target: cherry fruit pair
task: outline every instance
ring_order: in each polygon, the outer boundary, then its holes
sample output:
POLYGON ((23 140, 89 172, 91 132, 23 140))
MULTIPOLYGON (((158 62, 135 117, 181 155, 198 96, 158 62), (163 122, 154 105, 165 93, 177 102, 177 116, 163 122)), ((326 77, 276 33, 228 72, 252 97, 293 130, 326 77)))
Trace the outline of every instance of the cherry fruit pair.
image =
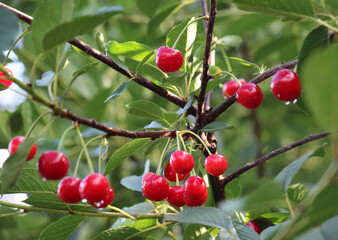
POLYGON ((114 198, 114 193, 113 188, 111 188, 107 179, 103 175, 98 173, 94 173, 87 176, 84 180, 74 177, 66 177, 59 183, 57 193, 60 199, 64 202, 73 204, 85 199, 87 203, 96 208, 103 208, 107 206, 111 203, 114 198))

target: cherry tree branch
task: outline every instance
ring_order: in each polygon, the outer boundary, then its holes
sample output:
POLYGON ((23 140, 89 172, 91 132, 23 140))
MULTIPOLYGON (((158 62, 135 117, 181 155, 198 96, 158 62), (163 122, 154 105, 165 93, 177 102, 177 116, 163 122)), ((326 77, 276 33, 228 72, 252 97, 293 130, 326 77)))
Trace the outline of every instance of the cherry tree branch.
POLYGON ((208 22, 207 30, 205 47, 203 59, 203 69, 201 83, 200 91, 199 93, 197 107, 196 120, 196 124, 195 129, 199 129, 202 124, 203 116, 204 112, 203 110, 203 106, 205 98, 207 84, 210 79, 209 70, 209 60, 213 36, 214 25, 217 12, 216 8, 217 2, 217 0, 211 0, 210 3, 210 12, 208 22))
POLYGON ((225 187, 226 184, 238 177, 252 168, 267 161, 268 160, 280 154, 307 143, 325 137, 329 135, 329 132, 323 132, 315 135, 311 135, 305 138, 288 145, 273 151, 257 159, 256 160, 246 164, 246 165, 232 173, 222 179, 223 186, 225 187))
MULTIPOLYGON (((78 39, 74 39, 68 42, 68 43, 78 48, 88 55, 93 57, 113 69, 125 76, 131 79, 140 85, 152 91, 158 95, 177 105, 182 108, 186 105, 186 101, 185 101, 176 95, 154 84, 147 79, 139 75, 135 76, 135 73, 131 71, 130 73, 123 69, 118 66, 113 60, 96 49, 90 46, 82 41, 78 39)), ((15 13, 20 20, 25 22, 31 24, 34 18, 16 9, 6 5, 7 4, 0 3, 0 7, 6 8, 15 13)), ((192 106, 187 111, 188 114, 196 115, 196 108, 192 106)))
MULTIPOLYGON (((199 126, 200 128, 207 125, 212 122, 232 105, 236 102, 236 97, 237 96, 233 95, 214 110, 205 115, 201 126, 199 126)), ((282 63, 260 74, 249 81, 250 82, 257 84, 267 79, 273 75, 279 70, 284 69, 290 69, 295 67, 298 61, 297 59, 289 62, 283 63, 282 63)))

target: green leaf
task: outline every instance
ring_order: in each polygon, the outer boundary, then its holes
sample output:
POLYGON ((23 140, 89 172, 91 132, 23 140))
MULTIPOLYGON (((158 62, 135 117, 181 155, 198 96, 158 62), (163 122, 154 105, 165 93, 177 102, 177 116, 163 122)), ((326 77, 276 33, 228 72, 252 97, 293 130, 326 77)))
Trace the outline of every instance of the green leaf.
POLYGON ((127 88, 131 80, 130 78, 129 80, 128 80, 124 82, 116 89, 112 95, 107 98, 104 102, 108 102, 108 101, 116 98, 122 94, 127 88))
POLYGON ((144 66, 146 62, 154 56, 156 50, 154 50, 151 52, 145 57, 143 59, 137 66, 136 68, 135 75, 137 75, 139 71, 139 69, 140 69, 144 66))
POLYGON ((137 3, 137 5, 140 11, 141 11, 149 18, 153 17, 156 12, 156 11, 160 5, 162 1, 163 0, 152 1, 154 0, 138 0, 137 3))
POLYGON ((310 55, 314 53, 315 51, 328 46, 329 42, 329 37, 328 30, 327 28, 323 26, 319 26, 310 32, 304 40, 298 56, 297 71, 300 72, 306 59, 308 59, 310 55))
POLYGON ((114 152, 107 163, 104 173, 104 175, 106 175, 111 171, 120 165, 123 161, 134 153, 151 140, 148 139, 136 139, 124 145, 114 152))
POLYGON ((70 215, 62 218, 48 225, 41 233, 39 239, 42 240, 63 240, 68 238, 80 225, 87 217, 83 216, 74 216, 70 215))
POLYGON ((197 22, 190 23, 195 19, 193 18, 187 18, 185 21, 171 29, 166 38, 166 44, 168 47, 172 47, 176 41, 177 41, 175 48, 176 49, 178 50, 183 54, 184 58, 184 69, 186 69, 187 60, 188 60, 191 54, 197 31, 197 22), (180 36, 179 40, 177 42, 178 36, 180 36), (182 30, 185 29, 184 31, 182 30))
POLYGON ((226 185, 225 190, 227 198, 228 198, 232 199, 240 197, 240 196, 242 192, 243 187, 241 183, 239 178, 237 178, 230 182, 226 185))
POLYGON ((121 56, 130 58, 136 60, 140 62, 152 51, 149 47, 143 44, 137 42, 131 41, 126 42, 122 43, 119 43, 115 41, 110 41, 112 42, 107 43, 107 49, 109 53, 118 57, 122 57, 121 56))
POLYGON ((131 239, 138 234, 142 232, 132 227, 126 226, 123 227, 120 227, 107 230, 102 232, 93 239, 96 240, 106 240, 110 239, 115 240, 126 240, 131 239))
POLYGON ((201 131, 206 132, 214 132, 226 129, 231 129, 233 130, 237 128, 228 124, 227 123, 214 121, 214 122, 211 123, 206 126, 204 126, 201 130, 201 131))
POLYGON ((303 184, 299 183, 292 185, 288 187, 287 192, 288 198, 296 203, 299 203, 308 195, 309 191, 307 187, 303 184))
POLYGON ((266 219, 270 221, 273 224, 279 224, 283 222, 289 217, 289 213, 279 212, 273 212, 269 213, 266 213, 261 215, 261 217, 266 219))
POLYGON ((106 21, 111 17, 117 14, 122 12, 123 8, 119 6, 113 6, 108 8, 103 12, 97 14, 93 16, 85 16, 77 18, 72 21, 61 24, 55 27, 51 31, 47 32, 43 39, 43 47, 44 51, 50 50, 60 44, 71 40, 75 38, 76 36, 81 35, 89 31, 106 21))
POLYGON ((0 7, 0 23, 1 21, 0 28, 0 54, 3 51, 10 49, 12 45, 15 41, 17 37, 19 32, 19 28, 18 19, 15 14, 11 11, 3 7, 0 7))
POLYGON ((5 162, 2 168, 0 180, 1 180, 1 194, 3 194, 7 192, 9 188, 15 186, 20 176, 26 162, 26 160, 31 149, 36 140, 35 138, 31 137, 30 138, 26 138, 19 146, 15 154, 9 156, 7 160, 5 162))
MULTIPOLYGON (((222 78, 217 78, 219 79, 215 79, 211 81, 209 81, 206 89, 206 93, 219 86, 219 84, 223 83, 224 81, 224 79, 222 78)), ((197 94, 199 93, 199 89, 195 90, 192 94, 197 94)), ((197 80, 199 80, 198 78, 197 80)))
POLYGON ((258 0, 233 0, 239 8, 246 11, 252 11, 260 13, 266 15, 275 15, 283 17, 287 17, 288 20, 298 20, 311 17, 315 17, 313 8, 312 4, 310 0, 268 0, 264 1, 258 0))
POLYGON ((207 230, 203 225, 199 224, 190 224, 184 228, 183 236, 183 240, 209 240, 211 236, 210 235, 207 231, 207 230))
MULTIPOLYGON (((54 209, 65 210, 69 210, 66 203, 62 202, 59 198, 55 192, 54 194, 48 193, 33 193, 25 200, 23 201, 26 203, 34 206, 47 208, 54 209)), ((73 204, 69 204, 69 207, 73 210, 77 210, 84 211, 93 210, 93 207, 92 207, 87 204, 80 202, 81 203, 73 204)))
POLYGON ((179 3, 175 3, 175 4, 167 6, 159 10, 153 18, 149 21, 147 31, 148 35, 149 35, 154 32, 158 27, 167 17, 173 13, 175 9, 179 6, 179 3))
POLYGON ((225 212, 219 209, 210 207, 195 207, 191 208, 187 208, 175 215, 171 215, 165 214, 165 219, 168 221, 174 221, 184 223, 197 223, 209 226, 225 229, 230 230, 231 226, 230 220, 225 212))
POLYGON ((242 41, 243 41, 241 37, 237 35, 228 35, 226 36, 225 36, 221 38, 216 41, 216 44, 218 44, 222 45, 235 47, 242 43, 242 41))
POLYGON ((126 105, 129 111, 128 112, 133 115, 153 120, 156 119, 160 119, 160 120, 164 118, 163 114, 163 110, 156 104, 152 102, 145 100, 140 100, 133 102, 126 105))
POLYGON ((310 56, 306 62, 305 62, 300 70, 300 74, 303 85, 303 96, 307 106, 310 110, 312 117, 321 129, 333 131, 338 130, 338 110, 337 108, 338 96, 335 91, 338 87, 337 75, 338 71, 337 65, 338 45, 336 43, 330 47, 310 56), (323 78, 323 81, 318 80, 323 78))
POLYGON ((57 1, 51 0, 42 0, 34 13, 34 21, 32 22, 31 29, 32 41, 35 47, 38 52, 42 52, 43 48, 43 39, 48 32, 60 24, 71 20, 73 15, 74 1, 72 0, 61 0, 57 1))
POLYGON ((105 46, 104 35, 102 33, 98 32, 95 36, 96 45, 97 47, 100 52, 105 54, 106 53, 105 46))
POLYGON ((246 225, 235 221, 232 221, 233 225, 240 240, 259 240, 261 239, 259 235, 252 229, 246 225))
POLYGON ((142 180, 145 174, 149 172, 150 164, 150 160, 146 160, 143 174, 140 176, 136 176, 134 175, 126 177, 122 179, 121 180, 121 185, 122 185, 127 188, 132 190, 142 192, 142 180))
POLYGON ((294 161, 283 169, 275 178, 274 180, 280 184, 283 187, 285 194, 293 178, 304 163, 311 157, 317 156, 320 157, 324 157, 325 153, 325 150, 323 145, 315 150, 301 157, 294 161))
POLYGON ((337 235, 338 237, 338 230, 336 226, 338 226, 338 216, 335 216, 327 221, 322 225, 321 230, 323 234, 326 238, 327 239, 334 239, 337 235))
POLYGON ((39 174, 36 168, 24 168, 18 181, 16 185, 8 190, 8 193, 39 193, 43 192, 48 193, 55 193, 57 189, 58 183, 59 182, 53 181, 44 181, 39 174))
POLYGON ((245 66, 251 66, 249 67, 254 66, 257 64, 255 64, 240 58, 234 57, 228 57, 229 59, 234 60, 245 66))

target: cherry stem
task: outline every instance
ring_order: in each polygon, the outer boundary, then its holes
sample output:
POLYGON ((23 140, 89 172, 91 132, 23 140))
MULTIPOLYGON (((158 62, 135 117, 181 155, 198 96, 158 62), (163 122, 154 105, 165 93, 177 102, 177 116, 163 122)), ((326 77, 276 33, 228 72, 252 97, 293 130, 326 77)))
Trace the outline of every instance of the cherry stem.
POLYGON ((220 72, 219 72, 213 75, 214 79, 216 77, 214 76, 220 75, 224 73, 229 75, 240 85, 238 86, 242 86, 242 85, 235 75, 234 75, 231 73, 227 71, 222 71, 220 72))
POLYGON ((179 134, 178 136, 182 144, 185 151, 188 152, 184 141, 181 135, 179 134))
POLYGON ((158 174, 159 175, 161 171, 161 169, 163 162, 165 156, 168 151, 167 151, 170 145, 171 139, 172 138, 168 138, 168 140, 162 152, 159 163, 157 167, 156 174, 158 174))
MULTIPOLYGON (((74 175, 72 176, 76 177, 78 170, 80 161, 83 154, 85 148, 84 147, 81 151, 77 160, 76 166, 74 171, 74 175)), ((99 139, 103 137, 104 136, 98 136, 90 140, 86 143, 86 149, 88 145, 94 141, 99 139)))
POLYGON ((232 72, 232 67, 228 58, 228 56, 222 47, 219 46, 219 48, 222 54, 225 61, 227 67, 230 72, 232 72))
POLYGON ((78 126, 76 126, 76 130, 80 139, 81 143, 83 147, 84 152, 86 157, 89 168, 92 173, 95 173, 92 163, 87 147, 87 145, 85 143, 80 130, 78 126))
POLYGON ((53 123, 56 119, 55 115, 50 122, 46 125, 44 129, 42 129, 42 130, 39 134, 37 138, 39 139, 45 132, 53 123))
POLYGON ((119 208, 109 205, 107 206, 108 208, 123 214, 124 215, 129 218, 133 220, 135 220, 137 219, 128 213, 119 208))
POLYGON ((168 208, 174 212, 177 213, 179 213, 176 209, 169 205, 165 204, 160 204, 162 205, 158 205, 157 208, 157 209, 164 208, 168 208))
POLYGON ((64 140, 66 136, 71 130, 75 128, 74 124, 73 126, 72 124, 70 127, 65 130, 61 137, 59 142, 57 151, 60 152, 61 152, 62 147, 64 140))
POLYGON ((176 131, 176 136, 177 146, 177 150, 181 150, 180 145, 179 133, 180 132, 176 131))
POLYGON ((53 113, 51 112, 53 111, 49 110, 45 112, 40 115, 33 123, 30 128, 27 132, 25 136, 25 138, 28 138, 39 121, 45 116, 50 113, 53 113))
POLYGON ((201 136, 199 136, 195 133, 191 131, 187 130, 182 130, 184 131, 179 131, 179 134, 183 134, 186 133, 190 134, 194 136, 201 142, 208 153, 210 155, 212 155, 211 151, 209 149, 206 145, 204 141, 199 137, 201 136))
POLYGON ((98 169, 100 174, 101 174, 101 170, 102 156, 102 151, 103 147, 107 145, 108 143, 106 138, 103 138, 101 144, 100 143, 100 148, 98 162, 98 169))
POLYGON ((30 31, 28 27, 16 40, 11 47, 6 55, 4 59, 3 64, 5 66, 9 57, 10 54, 13 49, 23 36, 27 34, 30 31))
POLYGON ((183 34, 190 24, 191 24, 200 20, 205 20, 209 17, 205 16, 203 16, 198 18, 192 17, 191 19, 187 24, 182 30, 176 40, 172 47, 173 48, 175 48, 179 40, 183 34))
POLYGON ((38 64, 43 57, 44 57, 45 53, 46 52, 43 52, 40 54, 39 55, 34 62, 31 70, 30 78, 30 82, 33 87, 34 84, 34 78, 36 69, 38 65, 38 64))

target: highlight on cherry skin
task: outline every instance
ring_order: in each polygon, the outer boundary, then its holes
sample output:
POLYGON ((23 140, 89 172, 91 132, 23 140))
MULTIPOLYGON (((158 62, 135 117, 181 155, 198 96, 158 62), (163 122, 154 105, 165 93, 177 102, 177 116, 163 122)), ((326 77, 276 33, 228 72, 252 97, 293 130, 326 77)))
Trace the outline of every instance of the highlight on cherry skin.
POLYGON ((156 52, 155 61, 157 65, 162 71, 166 73, 170 72, 174 72, 178 71, 181 67, 183 63, 183 56, 181 52, 179 50, 165 46, 161 46, 163 47, 158 48, 156 52))
MULTIPOLYGON (((17 150, 19 146, 25 139, 25 137, 21 136, 17 136, 12 139, 9 144, 8 149, 10 155, 14 154, 17 150)), ((34 144, 31 149, 27 157, 26 161, 33 159, 37 152, 37 146, 38 145, 34 144)))
POLYGON ((67 174, 69 167, 69 162, 67 158, 62 152, 54 151, 47 151, 43 153, 42 154, 38 161, 38 170, 42 178, 49 180, 58 180, 63 178, 67 174))
POLYGON ((204 165, 208 173, 213 176, 218 176, 223 174, 226 170, 228 166, 228 162, 226 158, 224 156, 217 154, 211 154, 213 155, 209 155, 205 160, 204 165))
POLYGON ((194 160, 191 154, 185 151, 183 151, 179 150, 171 154, 170 161, 170 163, 172 170, 178 174, 188 174, 194 167, 194 160))
POLYGON ((237 90, 236 97, 237 100, 240 104, 248 109, 252 109, 256 108, 262 103, 263 97, 263 93, 259 86, 253 83, 248 83, 244 84, 237 90))
POLYGON ((147 174, 143 177, 142 184, 142 193, 144 197, 152 201, 162 201, 167 199, 169 191, 169 184, 167 180, 162 176, 155 174, 147 174))

